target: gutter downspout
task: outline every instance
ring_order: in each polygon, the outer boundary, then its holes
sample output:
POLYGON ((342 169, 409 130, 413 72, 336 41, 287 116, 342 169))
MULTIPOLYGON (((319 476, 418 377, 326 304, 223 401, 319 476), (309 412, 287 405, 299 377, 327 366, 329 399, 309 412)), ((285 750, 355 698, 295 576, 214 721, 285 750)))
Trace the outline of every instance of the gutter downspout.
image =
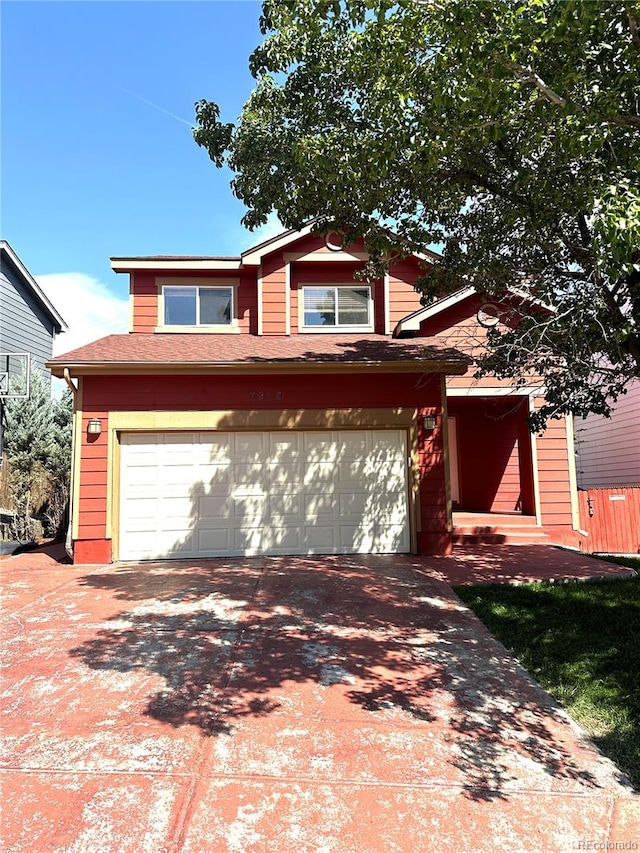
POLYGON ((73 560, 72 520, 73 515, 74 497, 75 477, 76 437, 75 422, 77 415, 76 404, 78 388, 71 380, 69 368, 65 367, 63 371, 63 376, 64 380, 72 392, 73 398, 73 414, 72 435, 71 458, 70 484, 69 503, 69 518, 65 541, 65 550, 69 557, 73 560))

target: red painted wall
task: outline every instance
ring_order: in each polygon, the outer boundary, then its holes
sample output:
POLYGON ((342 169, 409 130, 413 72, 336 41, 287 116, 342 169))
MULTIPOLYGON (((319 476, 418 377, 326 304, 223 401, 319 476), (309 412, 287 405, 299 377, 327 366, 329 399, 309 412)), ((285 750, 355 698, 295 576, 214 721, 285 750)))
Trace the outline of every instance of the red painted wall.
POLYGON ((285 309, 286 291, 286 273, 283 255, 281 252, 272 254, 265 258, 262 267, 262 330, 264 335, 284 335, 286 331, 285 309))
POLYGON ((133 307, 132 332, 152 333, 158 324, 158 290, 155 273, 142 271, 136 273, 132 273, 130 277, 130 299, 133 307))
POLYGON ((451 546, 446 504, 444 460, 441 421, 440 375, 418 376, 414 374, 242 376, 180 376, 170 377, 148 376, 90 376, 82 378, 83 420, 79 490, 79 536, 76 545, 76 561, 105 562, 110 543, 105 539, 107 450, 109 411, 179 411, 349 408, 354 412, 353 427, 359 426, 358 410, 404 406, 419 408, 418 425, 425 414, 437 415, 437 428, 430 432, 419 431, 420 519, 418 545, 420 553, 447 553, 451 546), (103 423, 102 435, 90 443, 85 428, 90 417, 100 417, 103 423))
MULTIPOLYGON (((196 284, 204 278, 240 279, 236 293, 236 316, 241 332, 257 334, 257 279, 254 271, 207 273, 190 271, 181 276, 179 272, 174 276, 183 279, 185 284, 196 284)), ((145 271, 131 273, 130 282, 130 298, 133 306, 132 331, 136 333, 153 334, 158 324, 158 290, 157 278, 169 275, 168 274, 145 271)))
POLYGON ((415 289, 415 285, 419 277, 426 273, 416 258, 407 258, 390 265, 389 274, 389 294, 391 331, 401 319, 421 308, 420 296, 415 289))
POLYGON ((577 546, 577 533, 573 529, 573 511, 569 462, 569 453, 574 451, 567 445, 566 422, 562 419, 549 421, 546 430, 536 438, 541 518, 543 526, 555 543, 577 546))
POLYGON ((526 400, 493 398, 477 398, 473 399, 451 398, 448 402, 449 414, 457 417, 460 494, 460 508, 468 511, 501 513, 519 511, 530 514, 535 513, 531 461, 530 442, 526 425, 526 400))
MULTIPOLYGON (((289 295, 286 291, 285 254, 325 250, 324 239, 316 237, 307 237, 264 258, 262 269, 263 319, 263 334, 286 334, 286 297, 290 298, 291 334, 298 332, 298 291, 301 283, 351 282, 355 271, 363 266, 362 262, 329 261, 315 262, 291 262, 289 295)), ((188 271, 183 274, 151 271, 138 271, 131 274, 130 289, 133 311, 132 332, 152 334, 158 324, 158 277, 182 277, 186 284, 204 278, 240 278, 236 311, 241 332, 257 334, 257 268, 238 271, 188 271)), ((410 258, 392 264, 389 275, 390 330, 403 317, 420 308, 419 297, 414 288, 416 279, 422 272, 418 260, 410 258)), ((384 334, 385 328, 383 279, 379 279, 374 284, 374 312, 376 333, 384 334)), ((364 252, 364 245, 361 241, 348 248, 355 252, 364 252)))

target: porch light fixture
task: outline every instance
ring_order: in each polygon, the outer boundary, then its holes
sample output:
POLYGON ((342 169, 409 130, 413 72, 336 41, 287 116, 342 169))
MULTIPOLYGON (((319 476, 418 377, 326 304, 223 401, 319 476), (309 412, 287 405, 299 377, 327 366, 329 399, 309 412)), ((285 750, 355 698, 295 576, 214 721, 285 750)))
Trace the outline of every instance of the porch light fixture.
POLYGON ((87 433, 91 435, 100 435, 102 430, 102 426, 100 418, 93 418, 89 420, 87 427, 87 433))
POLYGON ((436 425, 436 419, 434 415, 423 416, 422 421, 423 429, 429 431, 434 430, 436 425))

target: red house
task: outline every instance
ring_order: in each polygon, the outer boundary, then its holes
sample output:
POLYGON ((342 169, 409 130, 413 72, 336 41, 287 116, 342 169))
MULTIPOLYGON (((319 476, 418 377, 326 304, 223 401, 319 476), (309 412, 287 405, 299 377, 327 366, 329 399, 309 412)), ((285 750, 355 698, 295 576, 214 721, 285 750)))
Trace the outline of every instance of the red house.
POLYGON ((562 422, 538 438, 527 433, 525 418, 539 391, 475 381, 468 369, 473 352, 469 335, 483 333, 477 318, 482 299, 469 290, 422 310, 414 286, 426 258, 411 257, 393 264, 385 277, 370 284, 353 278, 366 260, 363 244, 342 248, 307 229, 285 233, 234 257, 140 257, 111 259, 114 271, 130 274, 131 333, 112 335, 52 360, 49 367, 76 387, 72 513, 74 556, 78 562, 278 554, 394 553, 449 554, 455 536, 489 534, 504 540, 501 524, 510 523, 511 534, 570 543, 575 517, 570 428, 562 422), (454 530, 452 508, 477 514, 455 517, 473 528, 454 530))

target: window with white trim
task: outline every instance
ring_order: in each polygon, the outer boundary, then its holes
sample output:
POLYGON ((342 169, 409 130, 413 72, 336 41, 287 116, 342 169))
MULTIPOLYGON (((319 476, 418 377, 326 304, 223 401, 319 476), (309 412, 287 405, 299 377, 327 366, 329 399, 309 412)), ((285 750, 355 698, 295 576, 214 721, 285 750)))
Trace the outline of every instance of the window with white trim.
POLYGON ((228 286, 223 287, 185 286, 163 286, 164 326, 231 326, 234 321, 233 288, 228 286))
POLYGON ((348 329, 371 330, 373 326, 373 310, 370 286, 353 286, 337 285, 335 286, 303 286, 302 291, 303 312, 302 323, 304 328, 313 329, 348 329))

